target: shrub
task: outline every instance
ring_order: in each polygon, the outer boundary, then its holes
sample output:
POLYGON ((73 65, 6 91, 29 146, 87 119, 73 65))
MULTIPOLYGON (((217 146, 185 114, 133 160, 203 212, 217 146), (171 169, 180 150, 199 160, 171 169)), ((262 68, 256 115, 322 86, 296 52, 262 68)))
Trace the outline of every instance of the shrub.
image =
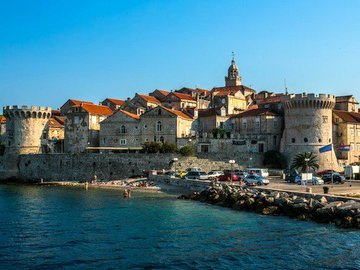
POLYGON ((272 168, 285 169, 287 166, 287 161, 284 155, 279 152, 275 150, 269 150, 271 151, 267 151, 264 155, 264 159, 263 162, 264 166, 266 166, 272 168))
POLYGON ((153 142, 145 142, 143 145, 143 150, 141 150, 145 153, 157 153, 159 152, 161 147, 159 143, 153 142))
POLYGON ((180 147, 179 153, 183 156, 194 156, 196 152, 194 148, 191 146, 185 146, 181 148, 180 147))
POLYGON ((177 150, 177 148, 176 144, 167 142, 164 142, 164 143, 160 145, 160 152, 163 153, 175 153, 177 150))
POLYGON ((223 129, 219 128, 216 128, 212 130, 213 137, 216 138, 217 138, 218 135, 220 135, 220 138, 224 138, 225 134, 225 131, 223 129))

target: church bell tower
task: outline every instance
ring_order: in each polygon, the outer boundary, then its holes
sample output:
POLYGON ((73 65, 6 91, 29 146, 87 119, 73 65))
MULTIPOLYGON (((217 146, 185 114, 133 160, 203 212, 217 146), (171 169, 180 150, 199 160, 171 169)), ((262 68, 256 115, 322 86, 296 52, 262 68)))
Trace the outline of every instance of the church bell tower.
POLYGON ((226 87, 231 86, 239 86, 242 84, 241 79, 241 78, 239 75, 239 70, 235 62, 234 52, 233 54, 232 52, 232 59, 231 64, 228 69, 228 76, 225 77, 225 85, 226 87))

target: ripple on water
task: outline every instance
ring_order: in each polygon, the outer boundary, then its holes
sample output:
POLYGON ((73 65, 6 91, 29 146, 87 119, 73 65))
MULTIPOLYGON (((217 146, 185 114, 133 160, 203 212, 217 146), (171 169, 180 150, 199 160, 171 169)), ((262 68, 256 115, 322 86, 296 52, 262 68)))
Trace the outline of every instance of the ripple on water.
POLYGON ((330 225, 317 224, 310 222, 301 222, 284 217, 263 216, 252 213, 235 211, 196 202, 177 200, 172 196, 135 193, 133 199, 123 200, 121 191, 113 190, 84 190, 53 187, 9 186, 0 186, 0 269, 22 269, 26 268, 47 269, 77 269, 81 268, 116 269, 237 269, 360 269, 359 252, 360 235, 358 231, 340 229, 330 225))

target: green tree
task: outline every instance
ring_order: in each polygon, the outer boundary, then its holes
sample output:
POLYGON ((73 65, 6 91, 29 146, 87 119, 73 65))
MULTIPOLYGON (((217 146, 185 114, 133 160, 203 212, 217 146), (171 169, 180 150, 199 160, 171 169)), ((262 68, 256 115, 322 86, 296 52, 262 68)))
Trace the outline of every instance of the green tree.
POLYGON ((283 154, 282 155, 279 151, 273 150, 269 150, 271 151, 267 151, 264 155, 263 163, 265 167, 266 166, 272 168, 285 169, 287 166, 287 160, 283 154))
POLYGON ((179 153, 183 156, 194 156, 196 152, 194 148, 191 146, 182 146, 184 147, 180 148, 179 153))
POLYGON ((311 152, 306 152, 304 153, 300 153, 295 156, 292 161, 291 168, 292 169, 300 169, 304 172, 306 172, 308 168, 311 169, 315 170, 319 168, 318 159, 317 161, 317 156, 311 152))
POLYGON ((218 135, 220 135, 220 138, 224 138, 225 134, 225 130, 220 128, 214 128, 212 131, 213 137, 216 138, 217 138, 218 135))
POLYGON ((175 153, 177 150, 177 148, 176 144, 167 142, 164 142, 164 143, 160 145, 160 152, 163 153, 175 153))
POLYGON ((141 150, 145 153, 157 153, 159 152, 161 147, 159 143, 153 142, 145 142, 143 145, 143 150, 141 150))

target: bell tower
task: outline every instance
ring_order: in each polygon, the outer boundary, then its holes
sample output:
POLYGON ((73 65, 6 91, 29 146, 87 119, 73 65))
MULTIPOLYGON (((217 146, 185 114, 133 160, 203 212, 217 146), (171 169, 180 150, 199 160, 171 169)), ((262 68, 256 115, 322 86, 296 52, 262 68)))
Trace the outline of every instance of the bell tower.
POLYGON ((232 59, 231 64, 228 69, 228 76, 225 77, 225 85, 226 87, 231 86, 239 86, 242 84, 241 80, 241 76, 239 76, 239 70, 236 64, 235 60, 234 53, 232 53, 232 59))

